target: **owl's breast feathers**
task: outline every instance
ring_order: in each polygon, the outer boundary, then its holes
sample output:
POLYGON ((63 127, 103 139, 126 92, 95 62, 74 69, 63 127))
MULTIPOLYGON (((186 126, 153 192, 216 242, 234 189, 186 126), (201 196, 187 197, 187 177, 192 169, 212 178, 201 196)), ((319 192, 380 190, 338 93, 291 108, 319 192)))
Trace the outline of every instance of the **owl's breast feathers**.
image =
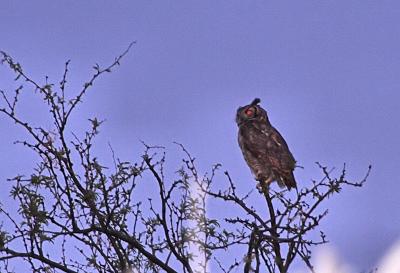
POLYGON ((268 174, 273 173, 272 181, 274 180, 281 184, 283 184, 289 188, 296 187, 296 182, 293 173, 296 163, 294 158, 290 151, 286 142, 280 134, 274 127, 254 122, 247 122, 239 127, 239 144, 242 150, 245 159, 252 171, 257 177, 260 173, 264 172, 268 174))

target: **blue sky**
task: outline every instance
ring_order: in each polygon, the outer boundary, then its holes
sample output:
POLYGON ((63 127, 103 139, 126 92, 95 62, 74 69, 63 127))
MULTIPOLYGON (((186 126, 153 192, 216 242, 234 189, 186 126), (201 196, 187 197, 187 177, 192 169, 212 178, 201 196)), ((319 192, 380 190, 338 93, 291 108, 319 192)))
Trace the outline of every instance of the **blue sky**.
MULTIPOLYGON (((399 169, 400 165, 400 76, 400 4, 395 1, 160 1, 8 1, 3 1, 0 11, 0 48, 15 57, 34 78, 43 81, 46 74, 56 83, 61 79, 64 62, 71 58, 71 92, 79 87, 91 75, 93 63, 108 64, 133 41, 137 42, 118 70, 100 79, 73 117, 76 130, 89 125, 87 119, 95 116, 106 120, 98 141, 99 153, 107 156, 109 141, 122 159, 132 160, 138 157, 142 148, 139 141, 167 146, 172 159, 181 155, 172 141, 181 142, 195 155, 204 171, 219 161, 243 187, 254 187, 251 174, 243 159, 236 140, 237 129, 234 120, 237 107, 248 103, 255 97, 260 97, 273 125, 283 134, 297 160, 304 168, 295 171, 300 184, 321 176, 313 162, 318 161, 326 165, 340 167, 346 162, 350 179, 363 177, 369 163, 373 165, 373 170, 365 188, 358 190, 350 189, 328 202, 330 214, 322 224, 331 242, 350 263, 361 269, 371 268, 386 250, 400 235, 399 169)), ((31 153, 11 143, 23 135, 8 121, 0 117, 0 181, 31 169, 35 165, 31 153)), ((46 112, 37 107, 28 93, 20 113, 33 120, 45 121, 46 112)), ((12 86, 12 75, 0 66, 0 88, 5 89, 12 86)), ((0 198, 6 198, 7 192, 0 192, 0 198)))

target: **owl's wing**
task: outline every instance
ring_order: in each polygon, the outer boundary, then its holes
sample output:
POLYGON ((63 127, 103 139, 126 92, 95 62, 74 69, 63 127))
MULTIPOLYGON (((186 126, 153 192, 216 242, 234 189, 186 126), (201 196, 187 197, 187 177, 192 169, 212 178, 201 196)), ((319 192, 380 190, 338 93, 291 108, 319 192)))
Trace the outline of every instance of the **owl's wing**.
POLYGON ((292 171, 295 167, 296 162, 288 147, 287 143, 277 130, 271 126, 269 127, 257 124, 253 124, 253 128, 249 127, 242 130, 239 135, 242 136, 242 141, 239 141, 242 150, 248 151, 252 156, 265 162, 265 164, 270 165, 275 169, 283 169, 292 171))
POLYGON ((281 186, 283 184, 289 188, 296 187, 296 183, 295 179, 293 175, 293 171, 296 165, 296 162, 291 152, 290 151, 286 142, 279 132, 272 126, 268 127, 261 125, 257 124, 255 126, 259 132, 261 132, 257 138, 256 145, 259 153, 259 157, 263 159, 265 165, 270 167, 275 174, 275 177, 281 186))
POLYGON ((269 134, 270 142, 268 146, 268 156, 271 161, 271 163, 281 170, 286 171, 293 171, 295 167, 296 162, 286 142, 279 132, 273 127, 264 133, 269 134))

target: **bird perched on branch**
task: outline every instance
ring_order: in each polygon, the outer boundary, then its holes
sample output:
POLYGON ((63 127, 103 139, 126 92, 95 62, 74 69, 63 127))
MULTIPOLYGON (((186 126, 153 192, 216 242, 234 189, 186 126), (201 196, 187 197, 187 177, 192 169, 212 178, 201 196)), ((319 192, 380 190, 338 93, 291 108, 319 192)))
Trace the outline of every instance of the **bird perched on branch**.
POLYGON ((286 142, 280 134, 271 124, 268 118, 267 113, 262 107, 258 105, 261 101, 259 98, 255 98, 251 104, 238 108, 236 118, 236 122, 239 128, 238 137, 238 141, 244 157, 256 180, 260 182, 259 186, 263 188, 268 187, 271 182, 276 181, 282 187, 286 186, 289 190, 296 187, 296 182, 293 173, 296 163, 295 159, 290 151, 286 142))

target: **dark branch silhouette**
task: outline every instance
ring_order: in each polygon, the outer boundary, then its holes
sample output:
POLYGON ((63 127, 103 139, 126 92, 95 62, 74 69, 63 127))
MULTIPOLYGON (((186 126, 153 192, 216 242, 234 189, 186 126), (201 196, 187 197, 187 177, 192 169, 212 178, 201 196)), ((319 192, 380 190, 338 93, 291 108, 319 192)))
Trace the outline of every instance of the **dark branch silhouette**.
POLYGON ((39 157, 36 168, 28 175, 18 175, 0 183, 8 183, 12 204, 7 201, 0 203, 0 272, 13 272, 14 265, 23 263, 34 272, 208 272, 212 271, 231 272, 240 268, 245 272, 288 272, 291 265, 297 257, 312 271, 311 251, 313 246, 328 242, 322 230, 319 239, 312 237, 327 212, 323 205, 325 200, 341 191, 345 186, 360 187, 364 184, 370 171, 370 166, 366 175, 360 182, 347 181, 345 165, 337 178, 332 171, 317 162, 323 178, 296 191, 263 189, 258 193, 254 182, 254 191, 243 194, 236 189, 236 183, 227 172, 220 173, 221 164, 214 165, 209 174, 201 175, 196 167, 195 159, 183 145, 176 143, 183 154, 182 165, 171 171, 165 169, 166 153, 163 147, 144 144, 144 151, 140 161, 132 163, 118 159, 110 146, 114 166, 104 166, 93 152, 94 141, 103 122, 96 118, 89 119, 89 129, 82 133, 68 131, 69 119, 85 95, 99 77, 114 70, 131 48, 131 43, 128 48, 109 65, 103 68, 96 64, 91 78, 73 95, 67 87, 70 60, 66 62, 61 81, 57 84, 41 84, 31 78, 11 56, 4 52, 0 53, 2 64, 7 66, 15 73, 18 86, 13 92, 1 91, 3 104, 0 108, 1 114, 25 130, 27 138, 15 142, 26 147, 39 157), (50 110, 51 130, 44 126, 34 126, 19 115, 20 98, 27 88, 22 83, 28 84, 41 98, 43 103, 50 110), (236 213, 236 217, 211 217, 213 208, 206 206, 208 202, 236 213), (250 199, 262 200, 264 206, 259 208, 251 205, 250 199), (18 213, 10 212, 11 206, 17 206, 18 213), (172 180, 168 174, 173 171, 176 176, 172 180), (240 253, 235 257, 226 253, 240 253))

